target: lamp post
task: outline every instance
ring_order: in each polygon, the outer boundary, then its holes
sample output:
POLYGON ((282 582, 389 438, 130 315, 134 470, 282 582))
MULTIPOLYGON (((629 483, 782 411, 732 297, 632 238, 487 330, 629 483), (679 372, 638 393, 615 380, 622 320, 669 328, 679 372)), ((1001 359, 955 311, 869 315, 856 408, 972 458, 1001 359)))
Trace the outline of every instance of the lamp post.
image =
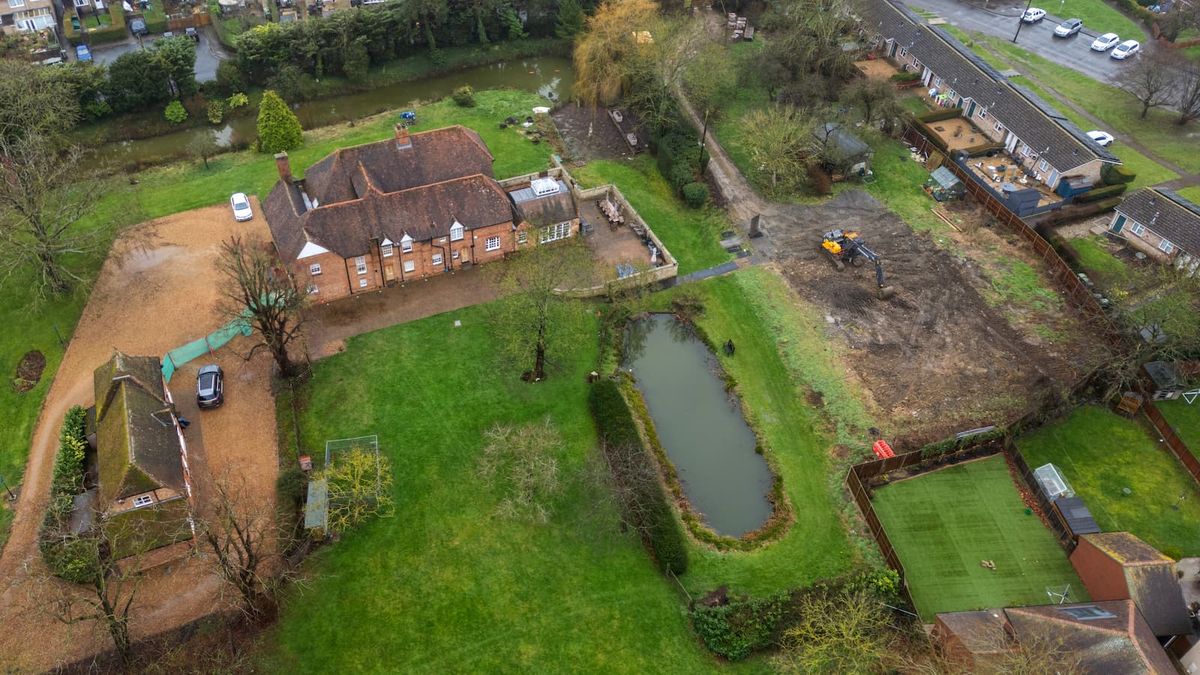
POLYGON ((1033 0, 1027 0, 1027 4, 1025 12, 1022 13, 1021 17, 1019 17, 1017 29, 1012 40, 1013 43, 1016 43, 1023 24, 1024 23, 1023 18, 1030 8, 1033 0))

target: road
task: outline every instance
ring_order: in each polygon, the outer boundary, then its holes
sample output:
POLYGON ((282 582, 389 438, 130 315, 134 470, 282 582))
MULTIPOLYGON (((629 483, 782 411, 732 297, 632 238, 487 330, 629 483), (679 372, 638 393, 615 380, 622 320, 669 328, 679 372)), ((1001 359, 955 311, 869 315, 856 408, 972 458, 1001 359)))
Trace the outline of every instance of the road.
MULTIPOLYGON (((1113 84, 1124 63, 1111 59, 1108 54, 1091 51, 1090 45, 1096 35, 1106 32, 1103 27, 1085 26, 1079 34, 1070 38, 1062 39, 1053 36, 1053 29, 1062 19, 1048 13, 1044 20, 1036 24, 1025 24, 1021 29, 1017 45, 1026 50, 1101 82, 1113 84)), ((904 0, 908 7, 934 13, 960 29, 1011 40, 1026 5, 1008 0, 1000 0, 986 8, 957 0, 904 0)), ((1136 39, 1145 44, 1147 39, 1145 35, 1120 36, 1124 39, 1136 39)), ((1053 6, 1051 1, 1043 6, 1053 6)))
MULTIPOLYGON (((229 57, 228 53, 223 49, 209 25, 200 29, 200 38, 197 45, 195 69, 196 81, 201 82, 215 80, 219 62, 229 57)), ((140 42, 132 37, 123 42, 94 47, 92 51, 93 59, 98 64, 109 64, 123 54, 151 46, 156 39, 161 39, 161 36, 145 36, 140 42)))

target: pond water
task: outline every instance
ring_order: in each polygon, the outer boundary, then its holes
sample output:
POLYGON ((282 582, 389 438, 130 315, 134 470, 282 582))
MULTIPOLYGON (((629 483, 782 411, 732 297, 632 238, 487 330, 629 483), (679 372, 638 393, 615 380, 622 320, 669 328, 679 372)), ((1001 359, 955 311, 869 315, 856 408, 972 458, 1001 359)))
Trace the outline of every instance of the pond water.
MULTIPOLYGON (((547 98, 547 105, 571 97, 574 75, 571 59, 561 57, 546 56, 522 59, 461 70, 441 76, 425 78, 387 86, 360 93, 299 103, 293 107, 304 128, 309 129, 405 107, 416 101, 441 99, 458 87, 468 84, 477 90, 505 87, 535 92, 547 98)), ((203 136, 210 136, 222 147, 251 140, 256 136, 254 114, 231 119, 223 127, 199 127, 150 138, 110 143, 96 149, 97 157, 105 164, 121 164, 133 162, 154 162, 186 154, 190 143, 203 136)))
POLYGON ((675 467, 689 502, 715 532, 737 538, 760 527, 770 516, 772 507, 767 497, 774 479, 763 457, 755 452, 756 438, 743 417, 736 399, 727 393, 714 355, 692 330, 669 314, 654 314, 630 323, 626 334, 624 364, 634 375, 657 431, 660 442, 675 467))

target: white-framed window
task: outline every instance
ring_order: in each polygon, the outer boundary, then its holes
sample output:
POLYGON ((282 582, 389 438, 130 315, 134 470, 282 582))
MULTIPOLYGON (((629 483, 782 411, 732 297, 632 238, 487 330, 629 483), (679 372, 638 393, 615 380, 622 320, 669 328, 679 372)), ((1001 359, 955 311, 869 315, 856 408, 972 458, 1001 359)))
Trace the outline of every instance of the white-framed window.
POLYGON ((403 262, 403 269, 405 273, 410 273, 415 271, 415 261, 410 259, 403 262))
POLYGON ((456 221, 450 229, 450 241, 458 241, 463 239, 464 235, 464 226, 456 221))
POLYGON ((1040 171, 1045 171, 1049 169, 1049 165, 1047 161, 1043 159, 1043 160, 1040 161, 1038 166, 1040 171))
POLYGON ((517 244, 526 244, 528 240, 528 235, 527 231, 522 230, 517 232, 517 244))
POLYGON ((908 52, 908 51, 907 47, 901 47, 899 50, 899 54, 902 58, 903 57, 907 56, 908 52))
POLYGON ((1134 222, 1131 225, 1129 229, 1134 235, 1139 236, 1143 235, 1145 232, 1145 228, 1142 224, 1134 222))
POLYGON ((367 274, 366 256, 357 256, 355 260, 356 271, 358 275, 363 275, 367 274))
POLYGON ((501 236, 489 236, 485 241, 485 251, 494 251, 500 249, 501 245, 501 236))
POLYGON ((139 508, 144 507, 153 504, 153 497, 150 495, 140 495, 135 497, 133 501, 133 508, 139 508))
POLYGON ((452 250, 451 255, 452 260, 458 260, 460 257, 460 251, 456 250, 452 250))
POLYGON ((74 5, 77 7, 85 7, 90 4, 90 0, 74 0, 74 5))
POLYGON ((314 263, 308 266, 308 274, 311 276, 317 277, 321 276, 321 263, 314 263))
POLYGON ((1002 133, 1004 132, 1004 128, 1002 124, 998 122, 994 125, 994 130, 997 132, 1002 133))
POLYGON ((440 252, 432 255, 431 261, 433 265, 438 266, 443 265, 443 256, 440 252))
POLYGON ((1174 245, 1169 241, 1165 239, 1159 242, 1158 248, 1166 254, 1172 254, 1174 250, 1174 245))
POLYGON ((24 0, 8 0, 8 6, 11 8, 17 8, 22 7, 26 4, 24 0))
POLYGON ((393 257, 393 244, 389 243, 381 245, 381 251, 382 257, 393 257))
POLYGON ((988 115, 988 111, 986 107, 980 107, 978 115, 979 119, 986 119, 988 115))
POLYGON ((365 278, 360 278, 358 284, 359 288, 366 288, 368 284, 368 280, 365 278))
POLYGON ((934 81, 934 85, 935 87, 940 89, 943 85, 943 81, 941 77, 936 77, 934 81))
POLYGON ((567 238, 570 234, 571 223, 568 221, 549 226, 543 228, 539 236, 539 243, 547 243, 567 238))
POLYGON ((413 248, 413 239, 406 234, 401 240, 401 248, 402 252, 412 252, 413 248))

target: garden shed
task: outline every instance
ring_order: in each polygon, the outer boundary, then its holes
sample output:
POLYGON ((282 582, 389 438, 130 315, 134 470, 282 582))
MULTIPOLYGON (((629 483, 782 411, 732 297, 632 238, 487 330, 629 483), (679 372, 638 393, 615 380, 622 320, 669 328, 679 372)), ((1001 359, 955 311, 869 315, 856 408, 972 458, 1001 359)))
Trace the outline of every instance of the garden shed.
POLYGON ((851 175, 864 175, 870 172, 870 159, 873 153, 869 145, 847 130, 840 123, 828 122, 814 129, 813 135, 820 144, 822 162, 835 172, 851 175))
POLYGON ((1053 510, 1056 517, 1073 539, 1081 535, 1101 532, 1100 528, 1089 510, 1080 497, 1061 497, 1053 502, 1053 510))

